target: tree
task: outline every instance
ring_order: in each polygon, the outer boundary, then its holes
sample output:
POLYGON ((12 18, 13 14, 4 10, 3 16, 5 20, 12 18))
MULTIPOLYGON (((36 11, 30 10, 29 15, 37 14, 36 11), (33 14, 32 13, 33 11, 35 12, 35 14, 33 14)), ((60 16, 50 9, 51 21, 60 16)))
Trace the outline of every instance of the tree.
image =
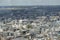
POLYGON ((32 25, 28 24, 26 27, 28 28, 26 29, 32 29, 33 28, 32 25))

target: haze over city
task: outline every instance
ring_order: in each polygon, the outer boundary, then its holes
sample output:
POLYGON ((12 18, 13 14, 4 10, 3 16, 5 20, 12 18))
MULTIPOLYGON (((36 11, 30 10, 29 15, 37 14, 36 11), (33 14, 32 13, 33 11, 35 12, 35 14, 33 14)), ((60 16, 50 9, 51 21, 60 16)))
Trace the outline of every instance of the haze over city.
POLYGON ((28 6, 31 5, 29 6, 34 5, 60 5, 60 0, 0 0, 0 6, 26 6, 26 5, 28 6))

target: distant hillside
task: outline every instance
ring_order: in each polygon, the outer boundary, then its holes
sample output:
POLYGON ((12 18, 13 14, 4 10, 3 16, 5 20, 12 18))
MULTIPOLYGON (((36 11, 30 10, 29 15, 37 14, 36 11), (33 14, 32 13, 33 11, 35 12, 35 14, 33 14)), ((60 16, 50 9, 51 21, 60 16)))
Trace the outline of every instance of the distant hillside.
POLYGON ((39 16, 45 16, 49 15, 50 16, 54 16, 58 15, 59 17, 60 11, 60 6, 3 6, 5 7, 1 6, 0 7, 0 17, 3 17, 9 19, 7 18, 17 19, 21 19, 19 18, 24 19, 24 18, 28 19, 26 18, 30 19, 34 19, 39 16))

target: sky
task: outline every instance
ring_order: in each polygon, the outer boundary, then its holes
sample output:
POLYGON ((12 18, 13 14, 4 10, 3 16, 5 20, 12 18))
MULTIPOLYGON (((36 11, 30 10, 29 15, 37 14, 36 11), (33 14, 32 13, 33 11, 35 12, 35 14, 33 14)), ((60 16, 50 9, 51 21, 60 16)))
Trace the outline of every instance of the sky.
POLYGON ((28 5, 26 6, 31 5, 60 5, 60 0, 0 0, 0 6, 23 6, 26 5, 24 6, 28 5))

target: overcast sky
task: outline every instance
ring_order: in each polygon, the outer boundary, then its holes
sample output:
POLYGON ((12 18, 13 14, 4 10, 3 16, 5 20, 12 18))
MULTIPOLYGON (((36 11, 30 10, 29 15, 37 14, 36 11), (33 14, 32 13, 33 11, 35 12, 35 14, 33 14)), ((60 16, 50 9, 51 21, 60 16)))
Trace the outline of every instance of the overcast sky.
POLYGON ((24 5, 22 6, 26 5, 24 6, 29 5, 60 5, 60 0, 0 0, 0 6, 19 6, 17 5, 21 6, 24 5))

